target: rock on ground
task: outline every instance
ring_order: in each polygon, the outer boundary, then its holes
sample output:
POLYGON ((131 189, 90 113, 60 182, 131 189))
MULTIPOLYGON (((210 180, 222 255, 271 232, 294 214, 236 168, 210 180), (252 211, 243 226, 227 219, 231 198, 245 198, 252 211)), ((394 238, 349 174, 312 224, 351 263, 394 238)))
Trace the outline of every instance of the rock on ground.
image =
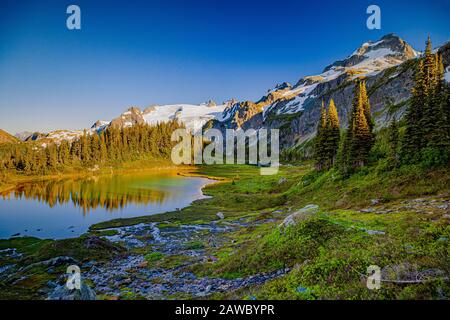
POLYGON ((216 215, 219 219, 223 220, 225 217, 223 213, 222 212, 218 212, 216 215))
POLYGON ((300 221, 317 214, 319 210, 319 206, 312 204, 313 205, 308 205, 285 218, 283 222, 278 227, 283 229, 290 226, 295 225, 300 221))
POLYGON ((56 287, 52 293, 48 296, 47 300, 96 300, 96 292, 87 285, 83 283, 81 286, 81 289, 76 289, 70 290, 64 285, 56 287))

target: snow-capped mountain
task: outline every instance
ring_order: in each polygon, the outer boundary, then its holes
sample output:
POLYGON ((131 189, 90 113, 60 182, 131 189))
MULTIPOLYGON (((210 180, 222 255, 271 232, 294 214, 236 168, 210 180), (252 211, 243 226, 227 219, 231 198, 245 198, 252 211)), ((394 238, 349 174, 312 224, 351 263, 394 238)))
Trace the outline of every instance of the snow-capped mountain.
MULTIPOLYGON (((205 124, 223 130, 227 128, 280 128, 284 131, 280 134, 282 147, 290 146, 309 138, 314 132, 319 116, 319 112, 322 101, 328 102, 332 97, 335 101, 341 122, 345 127, 353 95, 354 80, 359 77, 365 77, 373 112, 377 122, 382 125, 388 121, 391 115, 386 105, 398 105, 410 98, 415 62, 420 53, 399 37, 391 33, 377 41, 364 43, 346 58, 335 62, 326 67, 320 74, 303 77, 294 85, 284 82, 271 89, 258 102, 230 100, 218 105, 212 101, 196 105, 188 104, 152 105, 142 110, 138 107, 130 107, 123 113, 110 121, 97 121, 89 129, 72 131, 66 130, 59 130, 44 134, 36 133, 23 139, 34 140, 48 139, 53 141, 72 140, 86 132, 90 134, 104 130, 110 126, 122 128, 139 124, 154 124, 176 119, 195 132, 201 129, 205 124)), ((443 54, 444 66, 450 65, 450 42, 437 49, 443 54)), ((449 72, 446 72, 446 79, 450 80, 449 72)))
POLYGON ((225 121, 227 116, 224 112, 227 107, 227 104, 218 105, 211 103, 207 104, 206 103, 198 105, 185 104, 163 105, 155 105, 148 107, 142 111, 136 107, 132 107, 117 118, 113 119, 108 125, 119 127, 127 127, 136 124, 145 124, 154 125, 161 122, 165 122, 173 120, 177 120, 185 125, 189 129, 196 131, 200 130, 206 122, 212 119, 220 121, 225 121))
POLYGON ((282 106, 275 102, 264 107, 264 116, 271 112, 278 114, 290 114, 297 113, 304 110, 304 105, 307 100, 317 97, 320 92, 315 89, 321 84, 336 80, 336 79, 350 81, 362 76, 367 77, 371 77, 376 75, 386 69, 400 64, 410 59, 415 58, 420 54, 404 41, 394 34, 390 34, 375 42, 370 41, 363 44, 344 60, 337 61, 326 67, 321 74, 305 77, 299 80, 297 84, 290 88, 285 86, 278 88, 270 92, 276 92, 282 90, 282 96, 283 100, 291 100, 282 106))
MULTIPOLYGON (((374 42, 370 41, 363 44, 346 58, 335 62, 328 66, 319 74, 302 78, 293 86, 288 83, 281 84, 272 89, 256 103, 250 102, 240 102, 232 108, 227 116, 228 120, 221 124, 216 123, 216 127, 221 129, 238 127, 247 128, 279 128, 283 131, 280 135, 282 146, 288 147, 310 138, 314 133, 316 125, 320 115, 320 107, 323 100, 326 104, 332 97, 336 104, 342 125, 346 126, 353 96, 354 80, 361 77, 366 80, 374 117, 378 125, 382 126, 389 121, 392 115, 387 105, 398 105, 397 116, 401 115, 404 109, 404 103, 410 98, 415 64, 421 53, 415 50, 406 42, 394 34, 390 34, 374 42)), ((445 67, 450 64, 450 43, 437 49, 443 54, 445 67)))
POLYGON ((173 120, 177 120, 185 125, 185 127, 195 132, 199 130, 210 120, 225 121, 228 116, 225 110, 230 107, 233 101, 226 102, 220 105, 216 105, 212 100, 207 103, 203 103, 198 105, 186 104, 160 105, 155 105, 148 107, 142 111, 137 107, 131 107, 119 116, 109 121, 97 120, 89 129, 77 130, 57 130, 46 133, 38 133, 20 134, 22 140, 46 140, 58 142, 65 140, 72 141, 85 133, 90 134, 104 130, 110 126, 121 128, 132 126, 138 124, 145 124, 154 125, 161 122, 167 122, 173 120))

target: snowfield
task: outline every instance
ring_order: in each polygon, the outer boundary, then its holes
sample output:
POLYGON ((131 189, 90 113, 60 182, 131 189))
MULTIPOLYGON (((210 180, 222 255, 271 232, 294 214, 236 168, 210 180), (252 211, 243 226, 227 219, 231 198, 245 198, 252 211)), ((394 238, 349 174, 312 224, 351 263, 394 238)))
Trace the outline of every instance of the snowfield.
POLYGON ((320 83, 313 83, 315 84, 303 86, 297 89, 301 89, 299 94, 291 101, 284 107, 281 109, 277 110, 277 114, 291 114, 299 112, 303 110, 304 110, 303 105, 308 98, 312 98, 314 97, 311 93, 317 86, 320 83))
POLYGON ((167 122, 176 119, 185 124, 186 128, 194 130, 194 132, 200 130, 205 123, 212 119, 215 119, 219 121, 225 121, 224 112, 226 105, 209 106, 205 104, 198 105, 182 104, 172 105, 154 106, 152 111, 146 112, 143 116, 146 123, 152 125, 162 122, 167 122))

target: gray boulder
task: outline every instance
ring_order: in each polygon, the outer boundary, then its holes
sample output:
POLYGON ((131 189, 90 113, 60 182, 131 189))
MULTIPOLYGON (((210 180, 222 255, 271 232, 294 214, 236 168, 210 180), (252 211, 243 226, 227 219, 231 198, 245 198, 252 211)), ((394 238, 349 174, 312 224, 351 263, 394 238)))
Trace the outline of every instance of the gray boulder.
POLYGON ((223 213, 222 212, 218 212, 216 215, 219 219, 223 220, 225 217, 223 213))
POLYGON ((71 290, 66 287, 66 285, 57 286, 52 293, 48 296, 47 300, 96 300, 96 295, 95 291, 82 282, 81 289, 75 289, 71 290))
POLYGON ((308 205, 301 209, 286 217, 283 222, 279 225, 279 228, 283 229, 297 224, 299 222, 313 216, 317 214, 319 210, 319 206, 312 204, 313 205, 308 205))

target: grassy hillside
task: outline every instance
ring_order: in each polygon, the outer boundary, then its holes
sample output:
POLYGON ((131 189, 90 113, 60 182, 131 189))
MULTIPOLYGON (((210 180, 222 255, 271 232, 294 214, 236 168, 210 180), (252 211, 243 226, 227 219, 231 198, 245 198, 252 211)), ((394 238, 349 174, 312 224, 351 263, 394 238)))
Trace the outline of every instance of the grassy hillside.
POLYGON ((193 268, 204 275, 230 278, 240 278, 263 272, 272 272, 289 267, 289 273, 261 286, 216 296, 222 298, 293 299, 432 299, 450 296, 450 283, 447 278, 450 273, 449 245, 450 231, 450 218, 448 214, 450 190, 450 174, 448 170, 430 171, 410 167, 389 173, 366 172, 345 180, 336 179, 333 172, 321 174, 289 168, 278 177, 286 177, 287 181, 280 185, 275 180, 266 181, 264 191, 254 187, 259 184, 254 179, 241 179, 231 190, 233 196, 248 194, 250 199, 266 192, 272 195, 273 208, 261 209, 254 207, 254 212, 240 212, 249 226, 228 235, 230 243, 218 249, 211 249, 211 254, 218 256, 218 261, 193 268), (297 225, 284 229, 278 227, 285 217, 309 204, 319 205, 319 212, 312 216, 305 216, 297 225), (371 265, 377 265, 382 268, 385 279, 380 290, 369 291, 366 286, 367 267, 371 265), (420 276, 433 275, 422 282, 410 280, 416 273, 420 276), (276 198, 285 198, 285 205, 279 206, 276 198), (257 223, 262 220, 274 222, 257 223))
POLYGON ((309 165, 283 167, 278 175, 266 177, 260 176, 257 168, 244 166, 202 167, 199 174, 224 177, 233 180, 207 187, 205 191, 214 198, 196 202, 191 206, 180 211, 153 216, 111 221, 94 226, 95 229, 149 222, 156 222, 165 227, 175 228, 184 224, 204 224, 217 220, 216 212, 224 212, 225 218, 220 224, 240 226, 220 240, 221 246, 205 244, 206 256, 216 257, 208 262, 192 265, 188 269, 201 276, 235 279, 245 278, 257 274, 274 272, 288 268, 287 274, 258 286, 253 286, 232 292, 215 294, 213 298, 266 299, 432 299, 450 296, 450 283, 446 278, 450 272, 449 248, 450 222, 448 213, 450 190, 450 174, 448 170, 425 170, 418 167, 406 167, 386 173, 373 170, 362 172, 348 179, 340 179, 335 172, 315 173, 309 165), (318 213, 306 217, 294 226, 284 229, 278 227, 286 217, 307 205, 319 205, 318 213), (371 265, 378 265, 383 271, 384 282, 381 290, 367 290, 367 267, 371 265), (427 278, 422 281, 407 280, 416 275, 427 278))
POLYGON ((9 143, 14 143, 20 141, 17 138, 11 135, 5 131, 1 129, 0 130, 0 144, 9 143))

